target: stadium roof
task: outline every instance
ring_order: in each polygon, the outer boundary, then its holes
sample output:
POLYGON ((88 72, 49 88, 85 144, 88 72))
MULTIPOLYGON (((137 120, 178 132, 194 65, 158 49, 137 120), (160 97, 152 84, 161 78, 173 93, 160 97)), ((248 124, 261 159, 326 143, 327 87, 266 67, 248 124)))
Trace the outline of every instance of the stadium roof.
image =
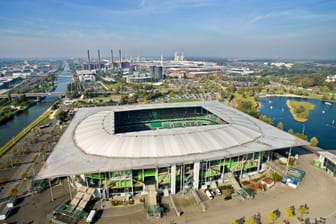
POLYGON ((131 105, 108 107, 80 108, 68 128, 62 136, 36 178, 42 178, 63 176, 119 170, 147 168, 159 167, 171 164, 188 163, 197 161, 228 157, 254 152, 265 151, 309 144, 307 142, 243 113, 218 102, 194 102, 190 103, 160 104, 131 105), (173 108, 182 108, 185 107, 202 107, 228 123, 214 125, 140 131, 114 134, 114 112, 133 110, 173 108))

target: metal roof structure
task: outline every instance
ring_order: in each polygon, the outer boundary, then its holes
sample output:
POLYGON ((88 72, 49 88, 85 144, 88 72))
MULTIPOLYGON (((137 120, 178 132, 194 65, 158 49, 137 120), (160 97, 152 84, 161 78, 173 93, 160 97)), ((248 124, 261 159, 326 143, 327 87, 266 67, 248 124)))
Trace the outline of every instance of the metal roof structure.
POLYGON ((321 155, 326 158, 334 164, 336 165, 336 155, 331 152, 327 151, 318 151, 318 154, 321 155))
POLYGON ((218 102, 200 102, 165 104, 126 105, 122 106, 86 108, 80 108, 38 174, 36 178, 43 178, 74 175, 80 174, 133 169, 160 167, 172 164, 191 163, 195 161, 219 159, 255 152, 266 151, 284 148, 304 145, 308 143, 246 114, 218 102), (114 113, 120 111, 176 108, 201 107, 214 114, 226 122, 225 124, 176 128, 120 133, 114 134, 114 113))

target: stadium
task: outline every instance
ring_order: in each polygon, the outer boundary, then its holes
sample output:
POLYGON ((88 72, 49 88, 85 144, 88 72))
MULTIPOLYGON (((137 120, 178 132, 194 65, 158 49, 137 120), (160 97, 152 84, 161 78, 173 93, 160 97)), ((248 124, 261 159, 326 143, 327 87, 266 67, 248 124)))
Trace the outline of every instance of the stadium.
POLYGON ((268 161, 272 159, 275 151, 289 149, 298 146, 306 145, 307 142, 219 102, 191 102, 187 103, 131 105, 105 107, 79 108, 76 114, 37 176, 39 178, 69 177, 75 185, 98 189, 102 197, 107 198, 127 193, 131 195, 142 194, 148 190, 147 186, 151 185, 160 190, 166 190, 173 195, 185 189, 198 189, 214 181, 220 182, 228 172, 239 178, 247 174, 256 173, 263 169, 268 161))

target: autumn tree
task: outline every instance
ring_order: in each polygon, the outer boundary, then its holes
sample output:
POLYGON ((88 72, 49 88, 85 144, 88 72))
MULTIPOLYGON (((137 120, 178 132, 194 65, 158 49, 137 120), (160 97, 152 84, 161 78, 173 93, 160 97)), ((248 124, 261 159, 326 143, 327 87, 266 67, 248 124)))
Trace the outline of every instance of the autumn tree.
POLYGON ((312 137, 310 140, 310 145, 314 147, 316 147, 317 146, 319 141, 318 140, 316 137, 312 137))
POLYGON ((291 220, 294 216, 293 212, 291 208, 286 208, 284 211, 288 220, 291 220))
POLYGON ((248 218, 247 216, 246 223, 247 224, 256 224, 255 218, 253 216, 249 216, 248 218))
POLYGON ((269 212, 268 215, 269 220, 274 224, 275 222, 278 218, 277 214, 273 211, 271 212, 269 212))
POLYGON ((10 191, 10 196, 17 196, 18 192, 17 188, 12 188, 10 191))
POLYGON ((5 184, 8 180, 6 177, 0 177, 0 184, 5 184))
POLYGON ((277 127, 278 129, 283 130, 283 124, 280 120, 280 122, 278 122, 277 127))
POLYGON ((299 213, 301 217, 302 220, 303 216, 309 214, 309 209, 307 205, 300 205, 297 209, 297 213, 299 213))
POLYGON ((27 180, 28 175, 27 172, 23 172, 21 175, 21 179, 23 180, 27 180))

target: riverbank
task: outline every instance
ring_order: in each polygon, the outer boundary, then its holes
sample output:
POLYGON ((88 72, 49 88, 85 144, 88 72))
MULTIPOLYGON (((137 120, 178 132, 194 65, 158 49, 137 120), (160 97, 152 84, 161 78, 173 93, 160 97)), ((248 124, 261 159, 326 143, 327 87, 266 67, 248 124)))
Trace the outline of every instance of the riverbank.
POLYGON ((297 98, 312 99, 319 100, 327 102, 336 103, 336 100, 326 100, 322 99, 322 96, 312 95, 304 95, 288 94, 262 94, 258 97, 260 98, 277 97, 284 97, 297 98))
POLYGON ((22 138, 26 136, 26 134, 30 132, 30 130, 37 126, 38 125, 44 120, 49 117, 49 116, 53 111, 50 107, 36 119, 32 122, 20 132, 8 142, 2 147, 0 149, 0 157, 2 156, 10 149, 14 146, 15 146, 17 142, 21 140, 22 138))
POLYGON ((4 124, 8 121, 12 120, 14 117, 14 116, 27 110, 32 106, 36 105, 39 101, 32 101, 28 99, 27 99, 25 104, 20 105, 15 107, 11 105, 10 106, 6 106, 3 108, 1 108, 0 117, 0 125, 4 124), (28 101, 28 105, 27 103, 28 101))
MULTIPOLYGON (((0 125, 0 148, 3 146, 26 127, 36 119, 52 105, 58 97, 52 96, 47 96, 38 103, 36 103, 25 110, 15 115, 10 119, 4 123, 0 125)), ((58 75, 55 72, 55 80, 52 84, 50 79, 49 88, 53 87, 54 92, 65 92, 68 83, 72 82, 72 75, 70 72, 57 70, 58 75), (55 84, 56 81, 56 86, 55 84)), ((16 101, 16 98, 13 98, 12 101, 16 101)), ((20 104, 16 104, 13 106, 17 106, 20 104)), ((64 65, 67 65, 66 61, 64 65)), ((36 100, 33 97, 32 100, 36 100)), ((10 105, 8 103, 4 105, 10 105)), ((43 92, 42 90, 39 92, 43 92)), ((66 67, 68 66, 63 66, 66 67)))

